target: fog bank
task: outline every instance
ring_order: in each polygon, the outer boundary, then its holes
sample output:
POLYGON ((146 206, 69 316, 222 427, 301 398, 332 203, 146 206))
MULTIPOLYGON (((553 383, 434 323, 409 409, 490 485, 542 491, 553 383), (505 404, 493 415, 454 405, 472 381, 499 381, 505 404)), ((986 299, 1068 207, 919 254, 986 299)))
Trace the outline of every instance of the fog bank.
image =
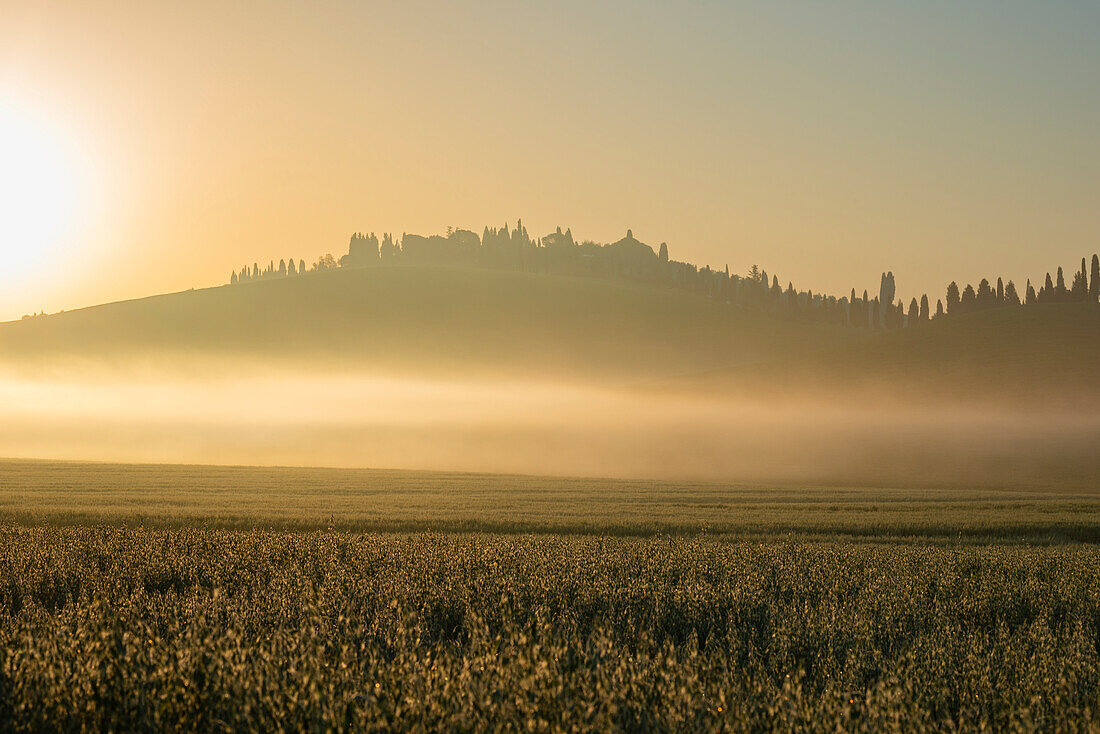
POLYGON ((619 389, 577 383, 426 380, 256 371, 252 377, 184 379, 151 376, 114 380, 0 378, 0 456, 140 462, 376 467, 545 474, 909 486, 1093 486, 1100 475, 1100 417, 1067 411, 1025 412, 1004 408, 951 407, 948 403, 859 401, 849 393, 755 397, 729 390, 711 395, 619 389))

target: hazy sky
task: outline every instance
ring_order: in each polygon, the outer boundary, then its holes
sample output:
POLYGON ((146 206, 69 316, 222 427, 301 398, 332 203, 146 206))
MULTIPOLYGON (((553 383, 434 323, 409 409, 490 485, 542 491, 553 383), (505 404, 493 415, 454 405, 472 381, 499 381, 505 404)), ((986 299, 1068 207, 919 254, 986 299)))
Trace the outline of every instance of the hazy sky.
POLYGON ((0 209, 0 309, 0 318, 223 282, 245 262, 343 252, 352 230, 430 232, 523 219, 534 236, 567 225, 580 237, 611 242, 630 227, 643 242, 668 241, 672 257, 744 272, 753 262, 802 288, 846 294, 850 287, 877 289, 879 271, 893 269, 903 298, 925 290, 939 295, 947 281, 1001 274, 1023 281, 1100 248, 1100 3, 973 0, 708 3, 600 2, 145 2, 0 0, 0 139, 1 194, 18 203, 0 209))

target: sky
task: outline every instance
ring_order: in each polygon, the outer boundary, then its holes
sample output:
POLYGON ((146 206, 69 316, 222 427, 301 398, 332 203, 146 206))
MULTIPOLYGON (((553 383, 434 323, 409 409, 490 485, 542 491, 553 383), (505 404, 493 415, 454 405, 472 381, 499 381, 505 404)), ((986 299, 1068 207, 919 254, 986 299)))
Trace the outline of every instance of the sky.
POLYGON ((580 238, 614 242, 629 228, 644 242, 668 242, 672 258, 744 272, 754 263, 801 289, 838 294, 877 287, 881 271, 894 271, 900 297, 942 294, 947 283, 1001 275, 1021 283, 1100 249, 1100 4, 1093 2, 941 1, 646 2, 303 1, 155 2, 0 0, 0 319, 221 283, 246 263, 343 253, 352 231, 432 233, 523 220, 533 236, 567 225, 580 238))

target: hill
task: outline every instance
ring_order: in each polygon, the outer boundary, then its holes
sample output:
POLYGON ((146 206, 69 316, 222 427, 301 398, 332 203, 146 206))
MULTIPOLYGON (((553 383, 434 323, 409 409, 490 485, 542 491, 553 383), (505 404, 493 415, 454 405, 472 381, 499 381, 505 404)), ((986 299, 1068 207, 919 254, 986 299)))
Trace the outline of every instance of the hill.
POLYGON ((0 324, 0 363, 40 368, 75 361, 116 365, 134 361, 181 365, 192 361, 227 366, 237 359, 279 364, 411 374, 513 374, 529 376, 586 377, 630 382, 765 360, 790 359, 866 337, 843 327, 787 322, 742 312, 702 296, 670 288, 586 278, 426 265, 351 268, 150 297, 0 324))
POLYGON ((918 327, 882 332, 796 359, 735 366, 674 380, 678 387, 689 390, 780 389, 786 391, 796 385, 811 391, 838 390, 870 394, 911 402, 914 397, 993 400, 1019 404, 1071 406, 1081 401, 1100 402, 1100 306, 1087 303, 1051 303, 1019 308, 998 308, 936 320, 918 327))

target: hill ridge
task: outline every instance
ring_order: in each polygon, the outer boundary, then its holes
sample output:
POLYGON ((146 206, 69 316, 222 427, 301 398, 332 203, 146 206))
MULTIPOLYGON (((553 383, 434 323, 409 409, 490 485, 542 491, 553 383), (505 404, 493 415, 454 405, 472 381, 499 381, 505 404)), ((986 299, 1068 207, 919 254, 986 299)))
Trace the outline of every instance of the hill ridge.
POLYGON ((316 360, 392 369, 415 369, 434 366, 460 371, 489 369, 495 363, 512 371, 541 375, 624 377, 630 380, 732 364, 746 359, 798 353, 855 337, 848 328, 781 321, 742 312, 696 294, 650 285, 564 276, 427 264, 341 269, 290 278, 162 294, 0 324, 0 361, 62 355, 92 358, 163 352, 316 360))

